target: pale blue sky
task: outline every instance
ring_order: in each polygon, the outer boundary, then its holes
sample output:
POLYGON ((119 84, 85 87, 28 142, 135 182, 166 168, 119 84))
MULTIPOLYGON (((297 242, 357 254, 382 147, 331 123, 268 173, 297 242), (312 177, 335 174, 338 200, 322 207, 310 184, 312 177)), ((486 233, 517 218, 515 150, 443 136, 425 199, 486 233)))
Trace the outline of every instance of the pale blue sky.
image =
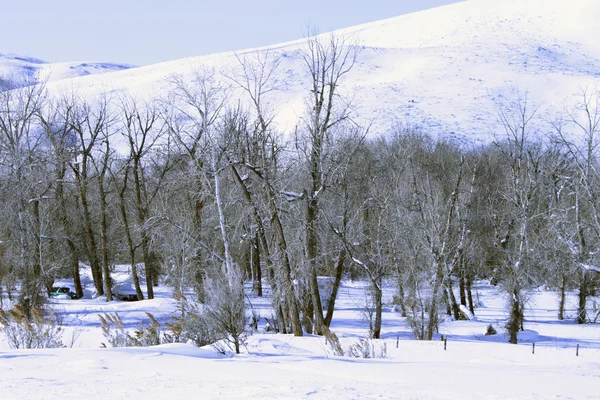
POLYGON ((24 56, 37 57, 51 62, 74 61, 108 61, 142 65, 211 53, 261 46, 301 38, 308 23, 322 32, 396 16, 407 13, 457 2, 458 0, 271 0, 34 0, 2 0, 0 30, 0 53, 14 53, 24 56))

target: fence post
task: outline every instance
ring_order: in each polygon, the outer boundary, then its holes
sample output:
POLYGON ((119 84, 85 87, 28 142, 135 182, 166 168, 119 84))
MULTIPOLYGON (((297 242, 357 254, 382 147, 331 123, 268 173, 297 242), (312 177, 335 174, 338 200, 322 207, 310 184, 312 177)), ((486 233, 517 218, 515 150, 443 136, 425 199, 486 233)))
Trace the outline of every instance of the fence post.
POLYGON ((532 354, 535 354, 535 343, 532 343, 532 354))
POLYGON ((444 337, 444 350, 446 350, 447 344, 447 337, 444 337))
POLYGON ((580 355, 579 354, 579 347, 580 347, 578 343, 576 346, 576 356, 580 355))
POLYGON ((397 336, 396 347, 397 348, 398 348, 399 342, 399 336, 397 336))

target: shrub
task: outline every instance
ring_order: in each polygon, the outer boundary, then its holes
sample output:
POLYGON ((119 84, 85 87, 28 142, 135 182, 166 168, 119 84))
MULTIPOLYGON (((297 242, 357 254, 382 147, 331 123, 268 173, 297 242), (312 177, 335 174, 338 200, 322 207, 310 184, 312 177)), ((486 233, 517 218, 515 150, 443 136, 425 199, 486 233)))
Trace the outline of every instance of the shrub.
POLYGON ((50 348, 65 347, 62 341, 63 330, 53 312, 45 312, 40 308, 32 308, 29 317, 22 306, 18 305, 6 312, 0 309, 0 330, 4 333, 11 348, 17 349, 50 348))
POLYGON ((218 339, 216 334, 211 330, 202 311, 197 305, 186 302, 184 298, 180 300, 181 315, 171 317, 171 321, 165 324, 171 332, 163 334, 168 342, 190 342, 199 347, 215 343, 218 339))
POLYGON ((344 350, 336 334, 332 332, 325 326, 324 335, 327 343, 335 356, 344 356, 358 358, 387 358, 387 346, 384 342, 380 342, 371 338, 361 338, 344 350))
POLYGON ((489 324, 486 331, 485 336, 496 335, 497 333, 496 329, 491 325, 493 324, 489 324))
MULTIPOLYGON (((240 346, 244 344, 247 335, 244 296, 242 278, 238 270, 236 269, 233 276, 229 279, 222 274, 218 273, 211 277, 207 277, 204 283, 205 295, 205 305, 203 315, 203 320, 207 323, 209 331, 215 334, 215 344, 221 339, 233 349, 238 355, 240 352, 240 346)), ((217 351, 222 352, 222 348, 216 348, 217 351)))
MULTIPOLYGON (((151 322, 149 326, 140 323, 139 327, 131 335, 124 327, 123 322, 117 312, 112 314, 108 313, 99 316, 101 322, 103 335, 112 347, 144 347, 158 345, 167 341, 162 333, 161 325, 154 317, 151 313, 145 312, 151 322)), ((102 343, 102 347, 107 347, 106 343, 102 343)))
POLYGON ((387 358, 387 345, 383 342, 379 342, 380 344, 376 350, 375 340, 368 338, 360 338, 358 341, 349 346, 346 351, 346 355, 351 357, 358 358, 387 358))
POLYGON ((345 352, 336 334, 332 332, 326 327, 324 327, 324 335, 326 340, 326 344, 328 344, 336 356, 344 356, 345 352))

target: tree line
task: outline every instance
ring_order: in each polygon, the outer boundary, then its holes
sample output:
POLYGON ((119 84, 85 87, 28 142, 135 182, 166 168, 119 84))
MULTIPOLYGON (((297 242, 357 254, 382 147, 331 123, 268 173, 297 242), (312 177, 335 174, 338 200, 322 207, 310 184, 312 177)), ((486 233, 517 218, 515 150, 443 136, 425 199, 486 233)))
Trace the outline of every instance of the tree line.
POLYGON ((578 293, 577 323, 595 319, 585 311, 589 297, 596 294, 600 276, 597 262, 600 245, 600 174, 598 162, 599 97, 596 91, 583 91, 577 106, 551 122, 539 120, 525 97, 498 112, 505 131, 494 133, 495 140, 484 146, 466 145, 398 125, 387 132, 375 132, 357 122, 350 100, 341 95, 344 79, 359 58, 360 47, 334 37, 309 39, 298 53, 307 74, 306 109, 293 133, 278 132, 269 103, 270 94, 277 89, 275 77, 280 62, 267 53, 238 56, 239 68, 225 73, 210 68, 198 68, 192 76, 170 76, 168 93, 143 101, 125 93, 84 98, 76 92, 51 96, 42 81, 17 87, 5 78, 0 85, 0 290, 27 309, 41 306, 57 278, 73 278, 78 298, 83 296, 82 265, 89 265, 96 294, 114 300, 112 274, 116 264, 128 264, 138 299, 153 299, 156 285, 167 284, 178 297, 193 291, 197 301, 212 305, 219 296, 230 300, 217 306, 243 319, 245 281, 250 281, 257 296, 269 289, 274 312, 270 326, 282 333, 328 334, 341 281, 347 276, 369 282, 370 336, 381 337, 384 281, 394 282, 398 292, 394 299, 418 339, 432 340, 442 314, 465 319, 465 309, 476 312, 477 303, 472 287, 476 280, 489 279, 506 293, 509 340, 516 343, 530 292, 541 285, 558 291, 558 319, 565 319, 565 296, 570 290, 578 293), (243 103, 229 96, 232 87, 244 93, 243 103))

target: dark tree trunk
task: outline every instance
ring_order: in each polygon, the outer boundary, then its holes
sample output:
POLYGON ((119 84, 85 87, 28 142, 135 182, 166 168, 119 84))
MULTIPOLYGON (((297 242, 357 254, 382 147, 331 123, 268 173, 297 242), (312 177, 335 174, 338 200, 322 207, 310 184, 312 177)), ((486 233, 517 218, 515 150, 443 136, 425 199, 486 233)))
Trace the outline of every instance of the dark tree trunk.
POLYGON ((127 188, 128 174, 128 168, 126 168, 124 172, 123 186, 119 192, 120 202, 120 209, 125 235, 127 240, 129 259, 132 276, 138 300, 144 300, 144 296, 140 286, 140 282, 135 258, 135 248, 131 234, 126 207, 125 194, 127 188))
POLYGON ((588 293, 588 289, 589 275, 588 271, 583 270, 582 275, 579 287, 578 304, 578 309, 576 322, 579 324, 583 324, 586 322, 587 318, 586 306, 588 293))
POLYGON ((74 281, 75 291, 78 299, 83 297, 83 288, 81 282, 79 266, 79 259, 76 246, 73 241, 74 235, 69 222, 68 218, 66 201, 64 193, 64 188, 63 183, 66 171, 66 167, 63 165, 60 169, 57 176, 56 196, 60 205, 60 221, 65 237, 65 241, 68 249, 70 262, 74 281))
POLYGON ((461 275, 459 282, 460 301, 460 305, 467 306, 466 291, 466 282, 464 275, 461 275))
POLYGON ((84 182, 79 182, 79 194, 84 220, 84 225, 87 242, 87 248, 92 275, 94 283, 98 296, 104 295, 103 281, 102 272, 98 258, 96 241, 94 232, 92 226, 92 220, 87 199, 87 193, 84 182))
POLYGON ((313 334, 313 323, 314 307, 312 295, 310 289, 310 283, 303 282, 301 299, 302 301, 302 324, 304 331, 308 334, 313 334))
POLYGON ((150 239, 148 229, 146 225, 148 215, 148 211, 143 201, 143 194, 142 181, 140 177, 141 171, 139 155, 133 161, 133 174, 135 189, 138 224, 141 230, 141 241, 142 253, 144 261, 146 279, 147 295, 148 299, 154 299, 154 294, 153 289, 155 281, 155 266, 153 254, 150 248, 150 239))
POLYGON ((466 285, 468 304, 469 309, 473 314, 475 313, 472 292, 471 276, 467 275, 466 281, 466 285))
POLYGON ((290 265, 285 236, 277 210, 274 193, 271 192, 269 201, 271 214, 271 221, 280 255, 281 261, 283 284, 286 295, 287 305, 292 324, 292 329, 295 336, 303 336, 302 327, 300 321, 296 298, 291 276, 291 263, 290 265))
POLYGON ((451 315, 453 316, 455 320, 459 320, 464 319, 460 313, 460 309, 453 291, 451 279, 449 275, 446 280, 447 291, 448 291, 450 305, 452 313, 451 315))
POLYGON ((263 297, 262 276, 260 256, 260 247, 258 237, 255 236, 250 243, 252 255, 251 259, 252 261, 252 275, 254 283, 254 287, 256 291, 258 297, 263 297))
POLYGON ((446 309, 446 313, 448 316, 452 316, 452 307, 451 302, 449 296, 448 289, 444 286, 443 290, 444 298, 444 302, 446 309))
POLYGON ((510 307, 510 313, 509 320, 506 326, 509 336, 509 343, 513 344, 517 344, 518 340, 517 335, 519 331, 523 329, 523 312, 524 308, 521 302, 521 298, 520 294, 518 290, 514 290, 511 294, 510 307))
POLYGON ((560 289, 560 297, 559 302, 558 319, 560 320, 564 320, 565 298, 566 300, 566 278, 563 274, 560 289))
POLYGON ((383 307, 382 298, 381 281, 373 281, 372 284, 372 291, 374 296, 375 308, 375 318, 373 334, 373 339, 380 339, 382 323, 382 311, 383 307))
POLYGON ((439 261, 436 266, 436 277, 432 291, 431 300, 427 311, 428 317, 429 315, 425 336, 425 340, 432 340, 434 334, 437 328, 437 322, 438 304, 439 292, 442 281, 443 273, 441 261, 439 261))
POLYGON ((398 300, 400 304, 399 304, 401 308, 401 314, 402 318, 407 316, 407 311, 405 301, 405 297, 404 284, 400 270, 400 269, 399 265, 397 268, 398 276, 398 300))
MULTIPOLYGON (((312 299, 312 313, 308 314, 311 316, 314 315, 315 334, 319 335, 323 334, 323 327, 325 323, 323 316, 323 309, 319 289, 317 276, 318 272, 317 259, 318 255, 317 222, 319 210, 318 199, 313 196, 308 201, 307 205, 306 228, 306 244, 309 267, 309 286, 312 299)), ((314 194, 318 188, 312 193, 314 194)))
POLYGON ((335 275, 333 284, 328 303, 327 313, 324 322, 325 326, 328 328, 330 327, 334 312, 335 308, 335 304, 337 297, 343 274, 344 267, 346 256, 346 248, 341 248, 336 265, 335 271, 335 275))
POLYGON ((104 177, 102 173, 98 177, 98 183, 100 207, 101 227, 102 257, 102 267, 104 278, 104 289, 107 301, 113 301, 112 288, 112 280, 110 274, 109 266, 108 229, 106 215, 107 212, 106 207, 106 194, 104 186, 104 177))

